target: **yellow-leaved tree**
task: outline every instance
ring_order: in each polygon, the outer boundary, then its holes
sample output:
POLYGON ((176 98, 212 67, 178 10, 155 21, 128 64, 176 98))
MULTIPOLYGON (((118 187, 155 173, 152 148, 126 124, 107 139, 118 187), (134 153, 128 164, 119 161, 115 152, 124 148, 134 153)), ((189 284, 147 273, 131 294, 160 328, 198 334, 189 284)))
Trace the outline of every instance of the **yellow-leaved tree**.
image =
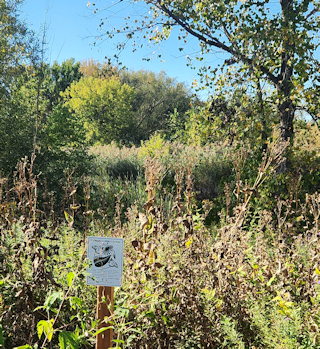
POLYGON ((131 102, 134 95, 134 89, 126 84, 122 84, 117 78, 104 79, 91 77, 82 78, 79 82, 73 83, 63 94, 67 105, 83 123, 85 127, 87 140, 92 143, 98 143, 107 144, 113 141, 120 143, 129 143, 134 131, 134 116, 131 105, 131 102))

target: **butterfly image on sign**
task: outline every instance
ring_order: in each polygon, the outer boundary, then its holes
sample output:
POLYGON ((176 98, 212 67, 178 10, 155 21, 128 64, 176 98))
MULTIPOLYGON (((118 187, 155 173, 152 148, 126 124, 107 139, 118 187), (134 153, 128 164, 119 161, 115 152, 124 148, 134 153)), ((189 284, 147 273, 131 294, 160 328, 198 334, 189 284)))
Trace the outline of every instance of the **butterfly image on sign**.
POLYGON ((90 236, 88 239, 87 258, 91 261, 91 266, 86 270, 90 274, 87 278, 87 284, 97 286, 121 286, 123 270, 123 239, 119 238, 111 238, 90 236))

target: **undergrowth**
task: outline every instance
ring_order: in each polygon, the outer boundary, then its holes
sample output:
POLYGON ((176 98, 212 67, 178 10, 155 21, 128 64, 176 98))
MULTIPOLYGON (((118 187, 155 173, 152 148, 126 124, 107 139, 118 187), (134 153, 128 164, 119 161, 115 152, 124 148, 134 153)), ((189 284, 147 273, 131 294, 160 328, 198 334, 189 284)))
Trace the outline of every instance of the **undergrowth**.
MULTIPOLYGON (((73 179, 73 171, 66 172, 61 212, 54 212, 49 198, 39 200, 38 177, 34 175, 33 159, 25 159, 18 165, 12 187, 4 177, 0 182, 0 320, 0 348, 94 348, 98 325, 95 319, 96 288, 86 285, 86 236, 92 235, 124 237, 125 245, 123 287, 115 289, 115 299, 111 317, 105 320, 114 326, 114 346, 124 348, 319 348, 320 302, 319 230, 320 216, 320 195, 303 179, 304 163, 294 163, 293 170, 281 173, 286 145, 276 141, 269 143, 267 152, 257 157, 253 150, 243 148, 223 149, 216 147, 189 147, 161 142, 156 138, 136 149, 118 148, 113 145, 93 150, 100 173, 83 179, 81 183, 73 179)), ((311 178, 318 180, 316 169, 311 178)))

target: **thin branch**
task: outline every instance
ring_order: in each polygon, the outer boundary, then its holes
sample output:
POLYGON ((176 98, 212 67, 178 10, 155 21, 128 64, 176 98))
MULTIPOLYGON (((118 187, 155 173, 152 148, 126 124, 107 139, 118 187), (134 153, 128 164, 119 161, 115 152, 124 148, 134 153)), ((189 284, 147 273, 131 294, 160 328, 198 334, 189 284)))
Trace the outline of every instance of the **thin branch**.
POLYGON ((319 12, 320 10, 320 8, 319 7, 315 7, 309 14, 305 16, 305 20, 306 20, 317 12, 319 12))
POLYGON ((233 41, 229 32, 225 26, 226 25, 222 25, 222 28, 225 34, 230 42, 237 50, 238 51, 240 51, 238 46, 236 42, 233 42, 233 41))
MULTIPOLYGON (((179 25, 190 34, 195 37, 199 39, 199 40, 207 45, 216 47, 221 49, 240 59, 244 63, 251 65, 255 65, 253 59, 249 58, 245 55, 240 52, 239 51, 227 46, 214 37, 210 40, 200 33, 193 29, 182 19, 174 13, 168 8, 167 8, 161 0, 156 0, 155 6, 162 10, 165 14, 171 18, 179 25)), ((266 75, 271 82, 278 86, 279 82, 279 78, 274 75, 265 67, 261 65, 256 65, 257 68, 266 75)), ((233 44, 236 48, 238 47, 233 44)))

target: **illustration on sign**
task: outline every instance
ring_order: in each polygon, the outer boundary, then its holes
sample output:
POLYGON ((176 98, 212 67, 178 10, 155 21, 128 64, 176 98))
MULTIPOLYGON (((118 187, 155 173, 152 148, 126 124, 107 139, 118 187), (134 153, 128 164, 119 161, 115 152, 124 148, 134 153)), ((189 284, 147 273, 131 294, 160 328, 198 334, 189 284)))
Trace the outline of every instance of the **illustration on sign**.
POLYGON ((88 238, 87 258, 91 261, 91 265, 86 271, 91 275, 87 277, 87 284, 97 286, 121 286, 123 269, 123 239, 117 238, 95 237, 92 236, 88 238))

